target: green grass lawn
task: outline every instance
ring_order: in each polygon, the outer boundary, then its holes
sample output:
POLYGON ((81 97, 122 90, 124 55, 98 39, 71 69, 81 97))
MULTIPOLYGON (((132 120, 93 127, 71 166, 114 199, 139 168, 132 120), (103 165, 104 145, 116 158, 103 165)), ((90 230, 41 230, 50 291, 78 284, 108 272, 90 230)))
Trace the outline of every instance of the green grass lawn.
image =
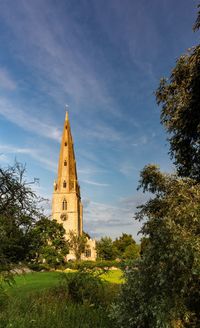
POLYGON ((57 286, 59 283, 60 272, 34 272, 32 273, 25 274, 23 275, 19 275, 15 276, 15 283, 12 287, 7 287, 8 293, 14 295, 20 295, 20 296, 27 293, 38 292, 44 291, 46 289, 57 286))
POLYGON ((111 270, 101 276, 102 279, 107 281, 111 283, 118 284, 124 283, 123 282, 124 280, 122 275, 122 271, 118 269, 116 270, 111 270))
MULTIPOLYGON (((60 272, 56 272, 52 271, 54 272, 35 272, 22 275, 16 275, 15 278, 15 284, 11 287, 7 287, 7 290, 9 294, 16 295, 21 295, 34 292, 38 292, 57 286, 59 283, 60 272)), ((119 284, 123 282, 121 270, 112 270, 102 275, 102 279, 111 283, 119 284)), ((71 273, 67 273, 65 274, 69 274, 71 273)))
MULTIPOLYGON (((101 306, 92 306, 86 303, 81 304, 72 302, 68 298, 66 289, 60 286, 60 272, 36 272, 15 276, 15 284, 11 287, 6 287, 8 296, 2 304, 0 298, 0 328, 59 328, 115 328, 115 323, 108 317, 108 311, 111 301, 112 303, 117 294, 119 289, 117 288, 123 281, 121 278, 122 271, 118 270, 112 270, 102 276, 102 280, 107 281, 103 302, 99 304, 101 306), (104 304, 105 299, 107 305, 104 304)), ((66 275, 70 274, 74 273, 66 273, 66 275)))

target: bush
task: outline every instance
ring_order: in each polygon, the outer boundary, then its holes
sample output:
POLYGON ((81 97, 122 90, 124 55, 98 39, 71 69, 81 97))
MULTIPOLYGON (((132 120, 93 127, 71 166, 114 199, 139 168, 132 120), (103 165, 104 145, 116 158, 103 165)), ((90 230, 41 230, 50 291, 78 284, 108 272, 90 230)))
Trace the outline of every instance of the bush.
POLYGON ((90 271, 94 270, 103 269, 114 267, 120 268, 121 266, 120 262, 113 260, 114 261, 104 260, 98 260, 96 261, 70 261, 66 263, 66 267, 70 269, 77 270, 86 271, 90 271))
POLYGON ((68 297, 72 302, 82 304, 86 304, 93 305, 98 307, 101 304, 105 305, 106 301, 105 294, 105 284, 97 277, 96 277, 90 273, 86 272, 80 272, 82 271, 73 273, 66 274, 62 274, 62 278, 61 283, 62 287, 66 288, 68 297))
POLYGON ((49 271, 50 269, 49 265, 44 263, 43 264, 39 263, 28 263, 28 267, 32 270, 37 272, 44 271, 49 271))

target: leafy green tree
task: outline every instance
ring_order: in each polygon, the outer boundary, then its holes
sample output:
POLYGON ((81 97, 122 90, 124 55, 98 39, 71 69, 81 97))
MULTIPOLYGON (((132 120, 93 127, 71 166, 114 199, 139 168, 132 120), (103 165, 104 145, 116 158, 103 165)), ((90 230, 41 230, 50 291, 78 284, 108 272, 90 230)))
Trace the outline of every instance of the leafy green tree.
POLYGON ((65 230, 62 224, 60 224, 55 220, 51 220, 47 217, 43 217, 38 221, 36 222, 30 231, 29 236, 29 240, 30 242, 29 247, 30 251, 29 252, 29 259, 33 262, 37 263, 41 263, 45 262, 51 267, 56 267, 64 262, 65 258, 69 251, 69 247, 68 243, 65 238, 65 230))
POLYGON ((135 245, 136 243, 132 236, 132 235, 124 233, 122 233, 122 235, 118 238, 116 238, 114 242, 113 243, 113 244, 117 249, 120 257, 123 257, 123 255, 127 247, 131 245, 135 245))
POLYGON ((74 253, 76 259, 78 262, 81 258, 81 255, 84 253, 87 247, 87 240, 88 238, 86 234, 84 233, 81 235, 77 235, 74 231, 70 231, 69 235, 69 239, 68 241, 70 250, 74 253))
POLYGON ((182 179, 175 175, 162 174, 159 170, 157 166, 150 165, 145 167, 141 173, 140 185, 144 192, 149 192, 153 190, 154 196, 145 204, 140 207, 140 211, 136 214, 138 219, 147 221, 143 224, 142 231, 143 235, 148 237, 148 242, 144 250, 143 255, 137 266, 129 269, 126 274, 126 282, 122 287, 122 291, 120 301, 117 307, 116 316, 120 327, 126 327, 127 322, 129 322, 129 327, 145 328, 186 327, 198 327, 200 302, 200 251, 200 204, 199 199, 200 189, 200 185, 188 178, 182 179))
POLYGON ((149 239, 148 237, 143 237, 141 238, 140 251, 140 256, 142 256, 145 250, 148 245, 149 239))
MULTIPOLYGON (((112 314, 120 328, 126 327, 128 322, 129 327, 142 328, 182 328, 199 327, 200 317, 199 311, 200 305, 200 204, 199 200, 200 190, 200 99, 199 92, 200 88, 200 46, 198 45, 179 58, 169 80, 162 79, 156 94, 158 104, 162 104, 161 121, 169 134, 170 153, 177 168, 177 175, 162 174, 156 165, 148 165, 142 170, 139 187, 155 196, 141 206, 136 218, 144 221, 141 232, 146 239, 142 252, 142 256, 138 263, 125 272, 126 281, 122 288, 121 294, 118 303, 114 305, 112 314)), ((194 29, 198 30, 200 26, 200 11, 194 29)))
MULTIPOLYGON (((199 30, 200 26, 200 10, 198 10, 197 18, 195 23, 193 27, 194 32, 195 31, 199 30)), ((200 8, 200 4, 196 7, 200 8)))
POLYGON ((136 244, 131 244, 127 246, 123 254, 123 259, 127 259, 134 260, 138 259, 140 256, 140 245, 139 245, 135 243, 136 244))
MULTIPOLYGON (((161 116, 161 121, 169 135, 170 151, 171 158, 173 158, 179 175, 185 177, 190 177, 200 181, 200 91, 200 45, 197 45, 189 50, 177 60, 176 65, 172 71, 169 79, 164 78, 160 80, 160 84, 156 92, 157 103, 162 105, 161 116)), ((194 28, 195 30, 199 29, 200 23, 200 11, 194 28)))
POLYGON ((0 168, 0 274, 9 273, 11 265, 22 261, 26 258, 29 248, 29 241, 28 234, 34 222, 41 217, 41 211, 39 208, 40 200, 27 184, 25 177, 26 170, 22 164, 16 163, 13 165, 6 168, 0 168))
POLYGON ((97 243, 96 247, 97 251, 97 257, 104 260, 113 260, 117 257, 118 253, 118 251, 116 247, 113 243, 112 239, 109 237, 102 237, 97 243))

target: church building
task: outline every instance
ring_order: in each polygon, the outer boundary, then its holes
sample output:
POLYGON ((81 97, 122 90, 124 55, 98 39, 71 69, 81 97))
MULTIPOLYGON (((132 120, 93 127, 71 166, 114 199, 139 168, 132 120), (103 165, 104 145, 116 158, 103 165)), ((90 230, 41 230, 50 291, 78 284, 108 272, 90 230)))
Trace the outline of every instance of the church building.
MULTIPOLYGON (((58 172, 57 179, 54 183, 54 189, 52 203, 52 218, 56 220, 58 223, 62 223, 64 228, 66 232, 66 239, 68 239, 69 233, 71 230, 78 235, 82 235, 83 231, 83 206, 81 201, 80 188, 78 181, 74 149, 73 140, 71 133, 69 120, 67 111, 66 114, 63 131, 61 143, 59 160, 58 165, 58 172)), ((95 260, 96 258, 96 244, 94 240, 88 238, 87 247, 85 254, 82 254, 82 259, 95 260)), ((74 253, 70 252, 67 256, 67 260, 71 259, 75 259, 74 253)))

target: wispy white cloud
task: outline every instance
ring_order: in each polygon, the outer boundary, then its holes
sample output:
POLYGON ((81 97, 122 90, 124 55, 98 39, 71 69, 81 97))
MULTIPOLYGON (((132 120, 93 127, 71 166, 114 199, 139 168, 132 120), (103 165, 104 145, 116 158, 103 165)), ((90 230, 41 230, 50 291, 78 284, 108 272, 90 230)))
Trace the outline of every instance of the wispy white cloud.
POLYGON ((151 139, 149 138, 145 135, 142 136, 134 141, 135 142, 131 143, 132 146, 137 147, 142 145, 146 145, 149 141, 151 139))
POLYGON ((23 129, 30 132, 30 131, 35 133, 35 134, 43 136, 57 141, 60 142, 61 138, 61 129, 60 129, 52 124, 48 123, 48 119, 46 119, 43 117, 37 117, 32 115, 27 108, 23 108, 2 97, 0 97, 0 114, 8 120, 13 123, 17 125, 23 129))
POLYGON ((145 76, 145 79, 138 81, 138 85, 142 83, 143 87, 148 85, 150 81, 154 83, 157 81, 155 72, 155 68, 150 59, 148 60, 145 55, 149 48, 151 48, 151 56, 156 56, 161 45, 160 43, 162 39, 159 30, 156 25, 156 20, 153 20, 148 10, 145 9, 149 6, 142 1, 137 3, 128 1, 125 0, 122 7, 121 1, 114 1, 106 2, 106 10, 102 16, 98 2, 94 4, 95 10, 95 16, 104 32, 120 54, 124 58, 131 63, 133 67, 145 76), (112 29, 108 28, 110 27, 111 16, 112 18, 112 29), (148 26, 148 29, 145 27, 148 26))
POLYGON ((85 137, 89 138, 91 141, 93 137, 94 138, 100 140, 105 140, 109 143, 110 142, 116 142, 123 141, 125 137, 121 132, 110 125, 103 123, 97 122, 99 123, 93 124, 91 124, 90 128, 85 128, 83 134, 84 132, 85 137))
POLYGON ((133 176, 135 172, 136 170, 137 172, 137 169, 133 163, 127 162, 123 162, 123 160, 121 164, 120 162, 120 166, 119 171, 124 175, 128 177, 133 176))
POLYGON ((86 180, 82 180, 82 182, 87 184, 99 187, 108 187, 109 185, 110 184, 95 182, 96 181, 86 180))
POLYGON ((8 156, 4 155, 6 154, 0 153, 0 163, 4 163, 8 164, 9 163, 9 159, 8 156))
MULTIPOLYGON (((11 12, 5 2, 1 7, 1 16, 5 21, 14 35, 18 45, 16 54, 21 61, 33 67, 35 71, 38 71, 37 82, 43 91, 47 93, 58 102, 61 103, 70 97, 76 103, 88 104, 89 99, 90 106, 89 110, 96 111, 108 110, 118 116, 120 111, 114 99, 107 90, 107 85, 101 75, 96 68, 97 63, 95 53, 98 52, 98 44, 92 46, 85 35, 86 31, 80 28, 79 22, 65 10, 65 14, 61 12, 59 7, 52 6, 47 0, 43 2, 39 1, 29 2, 21 0, 15 11, 11 12), (59 14, 60 20, 56 19, 59 14), (27 35, 30 35, 27 42, 27 35), (90 107, 92 102, 94 106, 90 107)), ((106 57, 100 56, 101 60, 106 62, 106 57)), ((87 105, 84 110, 87 110, 87 105)))
POLYGON ((0 88, 2 88, 6 90, 12 91, 16 89, 17 86, 15 81, 14 80, 11 76, 9 72, 4 68, 0 68, 0 88))
POLYGON ((138 242, 141 237, 138 233, 140 231, 142 223, 134 219, 134 214, 137 210, 137 206, 142 204, 148 199, 148 195, 145 195, 138 192, 138 193, 133 196, 121 199, 114 205, 107 204, 103 203, 93 202, 87 199, 85 203, 83 200, 84 206, 84 229, 89 232, 92 232, 93 236, 98 238, 102 236, 108 235, 114 238, 118 237, 122 232, 131 233, 138 242))
POLYGON ((57 164, 53 161, 49 159, 50 158, 44 156, 44 152, 41 149, 37 148, 26 148, 9 145, 4 145, 0 144, 0 150, 1 156, 5 159, 7 158, 6 154, 11 154, 15 156, 16 156, 19 154, 25 154, 29 156, 34 159, 41 164, 43 165, 41 166, 55 173, 57 166, 57 164))

